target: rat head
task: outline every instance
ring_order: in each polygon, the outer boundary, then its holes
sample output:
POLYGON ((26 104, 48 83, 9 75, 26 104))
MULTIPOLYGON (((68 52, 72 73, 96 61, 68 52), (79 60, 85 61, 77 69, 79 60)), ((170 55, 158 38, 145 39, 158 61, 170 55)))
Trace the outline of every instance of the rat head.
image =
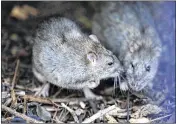
POLYGON ((114 54, 101 45, 99 41, 95 35, 90 35, 89 37, 92 41, 91 50, 90 48, 87 52, 86 59, 88 60, 88 64, 91 69, 92 73, 97 76, 98 79, 103 79, 111 77, 115 77, 119 76, 120 72, 122 72, 122 65, 121 67, 120 62, 114 54))
MULTIPOLYGON (((135 91, 139 91, 143 89, 148 84, 152 81, 157 71, 157 69, 159 61, 159 57, 161 52, 161 48, 160 45, 157 45, 153 43, 152 42, 150 39, 145 38, 145 39, 140 38, 135 41, 135 44, 134 41, 131 47, 130 45, 128 52, 125 57, 124 60, 124 67, 126 74, 125 74, 127 81, 126 86, 121 86, 124 87, 128 87, 130 89, 135 91)), ((124 88, 124 89, 125 91, 126 89, 124 88)), ((121 89, 123 90, 123 88, 121 89)))

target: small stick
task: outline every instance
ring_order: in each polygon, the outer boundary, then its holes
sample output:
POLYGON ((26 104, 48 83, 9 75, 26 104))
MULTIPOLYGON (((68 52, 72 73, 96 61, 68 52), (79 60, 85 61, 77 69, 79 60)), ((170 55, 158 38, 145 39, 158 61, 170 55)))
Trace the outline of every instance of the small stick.
POLYGON ((44 98, 36 97, 28 95, 24 95, 26 96, 23 96, 23 99, 35 102, 43 103, 48 104, 53 104, 51 101, 51 100, 44 98))
POLYGON ((17 105, 17 101, 16 94, 14 90, 15 89, 11 89, 11 94, 12 102, 11 106, 16 106, 17 105))
POLYGON ((56 105, 54 106, 61 107, 59 105, 54 102, 50 99, 37 97, 35 95, 35 97, 28 95, 26 95, 22 98, 27 101, 28 99, 30 101, 42 103, 56 105))
POLYGON ((127 122, 129 122, 129 109, 130 107, 129 106, 130 102, 129 104, 130 100, 129 102, 130 98, 129 91, 128 89, 127 93, 128 91, 127 96, 127 122))
MULTIPOLYGON (((94 113, 98 113, 96 112, 98 111, 96 106, 95 103, 97 101, 89 101, 89 103, 92 108, 94 113)), ((100 121, 101 120, 97 119, 97 123, 100 123, 100 121)))
MULTIPOLYGON (((53 118, 52 118, 52 121, 55 119, 55 120, 58 112, 58 110, 57 110, 54 112, 53 118)), ((52 123, 53 123, 53 122, 52 123)))
POLYGON ((23 114, 26 114, 27 110, 27 101, 28 100, 24 99, 24 102, 23 105, 24 103, 23 114))
POLYGON ((59 103, 64 102, 62 103, 68 102, 72 102, 73 100, 74 103, 78 103, 78 105, 81 101, 85 102, 90 100, 86 98, 67 98, 61 99, 63 98, 59 99, 58 98, 56 99, 52 99, 53 102, 58 102, 59 103))
POLYGON ((14 75, 12 82, 11 90, 12 104, 12 105, 16 105, 17 104, 17 100, 16 95, 14 91, 14 88, 17 80, 16 80, 19 68, 19 65, 20 61, 18 58, 17 62, 14 75))
POLYGON ((104 115, 105 114, 106 114, 116 108, 116 107, 117 106, 114 105, 110 106, 107 108, 103 110, 99 110, 97 113, 90 117, 84 120, 82 123, 90 123, 97 119, 98 118, 104 115))
POLYGON ((173 114, 170 114, 160 117, 154 119, 149 122, 151 122, 155 121, 168 117, 172 115, 173 114))
POLYGON ((61 93, 62 89, 61 87, 59 90, 59 91, 56 92, 53 96, 53 98, 55 98, 61 93))
POLYGON ((79 123, 78 117, 76 115, 75 111, 70 108, 63 103, 61 103, 62 107, 63 107, 69 111, 72 115, 76 123, 79 123))
POLYGON ((3 109, 8 112, 12 114, 21 118, 22 118, 28 122, 35 123, 44 123, 41 121, 39 121, 29 117, 14 110, 13 110, 10 108, 4 105, 2 105, 2 109, 3 109))
POLYGON ((89 99, 83 98, 66 98, 68 99, 64 98, 62 99, 63 98, 59 99, 58 98, 56 99, 43 98, 39 97, 30 95, 25 95, 22 97, 30 101, 39 102, 48 104, 52 104, 53 102, 58 103, 72 102, 73 101, 78 103, 78 105, 80 101, 89 101, 89 99))
POLYGON ((14 75, 12 82, 11 90, 12 88, 13 90, 16 84, 16 80, 19 68, 20 60, 18 58, 17 62, 14 75))

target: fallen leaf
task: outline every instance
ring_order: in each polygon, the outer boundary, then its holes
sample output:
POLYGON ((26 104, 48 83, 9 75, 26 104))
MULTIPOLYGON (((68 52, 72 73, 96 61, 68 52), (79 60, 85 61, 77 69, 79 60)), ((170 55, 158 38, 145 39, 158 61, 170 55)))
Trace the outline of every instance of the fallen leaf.
POLYGON ((147 118, 146 118, 142 117, 144 118, 140 118, 136 119, 132 118, 128 121, 131 123, 150 123, 150 120, 147 118))
POLYGON ((108 123, 118 123, 115 118, 107 114, 105 116, 108 121, 108 123))
POLYGON ((30 15, 35 16, 37 16, 39 12, 37 9, 27 5, 22 5, 24 6, 15 6, 12 10, 10 14, 10 16, 16 18, 20 20, 24 20, 28 19, 30 15))
POLYGON ((159 106, 151 104, 146 104, 148 105, 144 105, 142 106, 138 109, 137 110, 135 113, 131 114, 131 117, 134 118, 139 118, 150 115, 151 114, 157 114, 161 112, 162 110, 163 109, 159 107, 159 106))
POLYGON ((42 120, 47 121, 51 120, 51 116, 50 112, 49 112, 43 107, 39 105, 37 105, 37 109, 36 110, 37 114, 42 120))

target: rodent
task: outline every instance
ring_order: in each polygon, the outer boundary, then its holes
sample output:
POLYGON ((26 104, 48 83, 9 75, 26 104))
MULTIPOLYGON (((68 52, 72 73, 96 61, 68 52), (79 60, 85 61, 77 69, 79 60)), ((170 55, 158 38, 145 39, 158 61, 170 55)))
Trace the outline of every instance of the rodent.
POLYGON ((145 4, 141 2, 105 2, 101 7, 99 12, 94 15, 93 22, 92 31, 100 40, 105 47, 113 52, 121 62, 124 68, 125 74, 124 73, 125 80, 119 82, 121 90, 125 90, 140 91, 147 86, 152 87, 152 81, 156 74, 162 49, 161 42, 159 37, 155 29, 155 26, 149 11, 145 4))
MULTIPOLYGON (((92 97, 89 91, 99 85, 101 79, 112 77, 117 77, 123 69, 120 62, 117 58, 112 52, 108 50, 102 45, 101 45, 99 41, 95 35, 89 35, 82 33, 77 24, 67 18, 59 17, 57 18, 52 18, 47 21, 41 24, 37 30, 36 35, 34 39, 33 52, 33 72, 36 77, 42 82, 47 83, 45 82, 51 83, 57 86, 69 89, 81 89, 85 92, 89 92, 86 97, 92 97)), ((48 89, 48 85, 46 89, 42 95, 47 97, 49 88, 48 89)))

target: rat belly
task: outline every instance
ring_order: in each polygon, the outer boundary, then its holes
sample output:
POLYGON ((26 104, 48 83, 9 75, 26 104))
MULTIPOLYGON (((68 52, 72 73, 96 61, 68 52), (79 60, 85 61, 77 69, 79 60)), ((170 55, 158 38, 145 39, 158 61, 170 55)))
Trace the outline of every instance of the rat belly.
POLYGON ((47 81, 57 86, 69 89, 77 89, 90 88, 92 89, 98 86, 99 85, 99 81, 96 81, 88 77, 89 76, 85 77, 80 75, 78 76, 74 75, 74 73, 65 74, 60 73, 56 72, 58 73, 50 73, 50 74, 45 77, 47 77, 47 81))

